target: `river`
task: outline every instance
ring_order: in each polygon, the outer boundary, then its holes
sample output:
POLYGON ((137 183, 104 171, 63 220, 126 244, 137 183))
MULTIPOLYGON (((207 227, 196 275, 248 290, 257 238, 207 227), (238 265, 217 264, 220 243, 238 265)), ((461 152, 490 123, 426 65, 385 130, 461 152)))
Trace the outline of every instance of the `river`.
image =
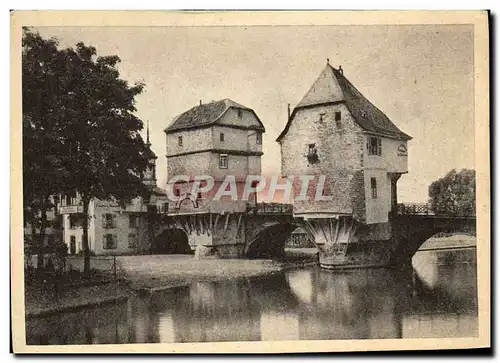
POLYGON ((27 344, 90 344, 198 342, 296 340, 359 339, 450 337, 473 337, 478 335, 476 264, 476 249, 421 251, 413 257, 413 268, 402 272, 386 269, 364 269, 339 272, 326 271, 316 267, 309 267, 261 277, 219 282, 198 282, 185 287, 155 293, 146 297, 133 296, 121 303, 44 317, 28 319, 26 323, 27 344))

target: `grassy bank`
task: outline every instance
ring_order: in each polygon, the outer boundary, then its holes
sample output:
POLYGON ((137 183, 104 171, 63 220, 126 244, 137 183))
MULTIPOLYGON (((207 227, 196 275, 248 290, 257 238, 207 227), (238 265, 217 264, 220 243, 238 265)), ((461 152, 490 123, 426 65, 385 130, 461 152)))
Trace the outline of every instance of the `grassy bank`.
POLYGON ((63 286, 57 290, 54 285, 45 283, 42 281, 38 284, 30 284, 25 287, 25 311, 27 317, 43 316, 61 312, 77 309, 81 307, 89 307, 96 306, 107 303, 111 303, 126 299, 130 295, 131 290, 127 285, 122 282, 117 281, 109 282, 100 282, 95 284, 83 285, 63 286))

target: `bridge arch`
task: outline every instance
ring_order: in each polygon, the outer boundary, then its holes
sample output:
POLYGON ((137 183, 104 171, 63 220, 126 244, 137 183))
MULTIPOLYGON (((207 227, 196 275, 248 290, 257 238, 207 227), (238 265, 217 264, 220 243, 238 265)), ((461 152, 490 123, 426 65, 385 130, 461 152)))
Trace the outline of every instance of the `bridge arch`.
POLYGON ((192 254, 193 252, 190 247, 187 233, 183 229, 177 228, 169 228, 165 229, 153 239, 152 248, 152 252, 156 254, 192 254))
POLYGON ((292 233, 299 225, 295 223, 286 222, 282 222, 267 226, 260 230, 256 236, 248 243, 245 249, 245 257, 251 259, 284 259, 284 250, 286 242, 292 233))

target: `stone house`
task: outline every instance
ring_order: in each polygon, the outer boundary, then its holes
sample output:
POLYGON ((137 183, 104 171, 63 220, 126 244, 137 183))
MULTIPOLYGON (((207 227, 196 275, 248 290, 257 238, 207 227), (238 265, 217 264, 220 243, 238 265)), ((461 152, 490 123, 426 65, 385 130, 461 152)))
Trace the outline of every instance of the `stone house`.
POLYGON ((170 184, 166 187, 172 189, 175 195, 179 197, 189 199, 187 203, 171 203, 169 212, 178 213, 196 212, 245 211, 245 202, 236 203, 229 198, 222 197, 217 203, 212 200, 220 185, 228 175, 234 176, 238 195, 241 195, 247 175, 261 175, 262 135, 265 131, 263 124, 253 110, 229 99, 225 99, 205 104, 201 104, 177 116, 165 130, 167 159, 168 179, 180 175, 185 175, 191 178, 198 175, 205 175, 213 177, 215 186, 209 193, 200 192, 195 196, 190 194, 193 180, 170 184))
POLYGON ((182 230, 194 232, 188 234, 189 244, 193 250, 198 246, 211 246, 220 245, 218 253, 225 255, 238 255, 244 240, 241 224, 241 213, 245 212, 248 202, 255 198, 255 193, 250 193, 248 200, 242 200, 246 178, 250 175, 260 176, 263 134, 266 130, 254 110, 228 99, 224 99, 196 106, 176 117, 165 130, 168 180, 167 191, 171 191, 176 201, 169 203, 168 215, 197 215, 198 219, 194 223, 187 217, 182 230), (200 184, 202 191, 192 192, 195 176, 210 176, 214 182, 213 189, 206 188, 208 180, 201 180, 200 184), (226 177, 233 178, 237 200, 226 193, 218 199, 216 193, 230 190, 231 186, 224 184, 226 177), (172 180, 181 175, 187 177, 182 180, 172 180))
MULTIPOLYGON (((341 66, 337 70, 328 63, 306 94, 289 115, 287 124, 277 139, 281 146, 282 162, 282 175, 324 175, 326 179, 321 197, 331 196, 331 200, 316 200, 314 193, 315 188, 308 188, 306 201, 294 201, 294 216, 328 218, 342 216, 352 216, 363 224, 388 223, 388 216, 397 203, 397 182, 401 175, 408 172, 407 159, 407 143, 411 138, 390 121, 388 117, 360 93, 344 75, 341 66)), ((300 194, 301 186, 296 177, 294 184, 294 195, 300 194)))

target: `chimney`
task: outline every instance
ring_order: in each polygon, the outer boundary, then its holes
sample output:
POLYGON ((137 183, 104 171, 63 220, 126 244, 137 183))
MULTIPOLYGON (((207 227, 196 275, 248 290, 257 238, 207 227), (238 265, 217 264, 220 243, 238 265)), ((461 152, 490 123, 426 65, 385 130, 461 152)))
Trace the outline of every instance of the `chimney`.
POLYGON ((199 104, 201 107, 202 103, 202 100, 199 100, 199 104))
POLYGON ((338 70, 343 76, 343 70, 341 65, 340 64, 338 70))
POLYGON ((290 114, 290 103, 288 103, 288 108, 287 106, 288 112, 288 120, 289 120, 291 115, 290 114))

